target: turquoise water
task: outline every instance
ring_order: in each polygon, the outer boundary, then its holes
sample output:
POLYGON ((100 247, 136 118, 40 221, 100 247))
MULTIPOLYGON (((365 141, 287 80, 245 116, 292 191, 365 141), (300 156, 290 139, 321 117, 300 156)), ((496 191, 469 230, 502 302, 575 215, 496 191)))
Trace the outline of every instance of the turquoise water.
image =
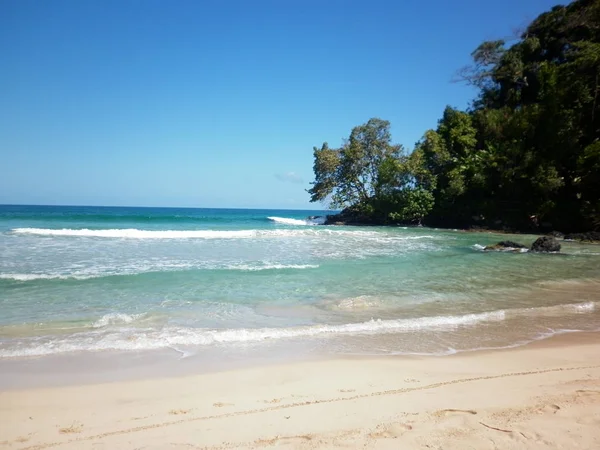
MULTIPOLYGON (((600 300, 600 246, 563 243, 563 254, 551 255, 482 252, 482 247, 507 236, 421 228, 329 227, 308 219, 315 211, 156 208, 0 206, 0 358, 91 352, 173 350, 186 355, 201 354, 204 349, 249 351, 266 346, 306 343, 306 349, 337 353, 448 353, 479 348, 513 346, 566 331, 596 330, 600 326, 598 307, 600 300)), ((535 236, 510 236, 514 240, 530 244, 535 236)))

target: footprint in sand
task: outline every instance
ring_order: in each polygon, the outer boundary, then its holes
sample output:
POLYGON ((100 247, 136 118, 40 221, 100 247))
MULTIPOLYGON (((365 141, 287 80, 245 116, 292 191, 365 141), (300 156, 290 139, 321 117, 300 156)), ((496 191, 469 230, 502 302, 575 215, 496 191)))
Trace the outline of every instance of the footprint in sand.
POLYGON ((30 435, 24 436, 20 436, 15 439, 15 442, 20 443, 24 443, 30 440, 32 435, 32 433, 28 434, 30 435))
POLYGON ((577 390, 576 393, 579 396, 589 396, 600 395, 600 391, 596 390, 589 390, 583 389, 581 390, 577 390))
POLYGON ((542 408, 541 409, 542 412, 548 412, 554 414, 555 414, 561 409, 560 406, 559 406, 555 404, 548 404, 550 405, 546 405, 542 408))
POLYGON ((376 430, 368 434, 369 437, 374 439, 385 438, 396 438, 401 436, 405 433, 413 429, 412 425, 408 424, 400 423, 394 423, 390 424, 381 425, 377 426, 376 430))
POLYGON ((222 408, 220 407, 234 406, 234 404, 233 403, 229 403, 215 402, 217 403, 213 403, 213 407, 217 407, 222 408))
POLYGON ((352 393, 357 391, 354 389, 339 389, 338 392, 343 393, 352 393))
POLYGON ((65 434, 80 433, 83 429, 83 425, 84 424, 75 422, 71 425, 72 426, 59 428, 58 432, 61 434, 65 434))
POLYGON ((140 416, 138 417, 131 417, 130 420, 134 421, 147 419, 148 418, 152 416, 140 416))
POLYGON ((172 409, 174 410, 170 410, 169 413, 171 415, 182 415, 187 414, 192 410, 190 409, 186 409, 188 410, 182 409, 172 409))
POLYGON ((434 415, 439 417, 443 416, 456 415, 468 414, 469 415, 476 415, 477 411, 472 410, 452 409, 442 409, 444 410, 439 410, 434 413, 434 415))

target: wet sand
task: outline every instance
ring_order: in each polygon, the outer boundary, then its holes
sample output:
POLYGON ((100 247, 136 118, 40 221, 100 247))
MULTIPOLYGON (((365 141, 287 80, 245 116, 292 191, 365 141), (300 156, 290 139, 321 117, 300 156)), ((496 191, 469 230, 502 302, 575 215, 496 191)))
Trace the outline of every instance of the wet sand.
POLYGON ((69 449, 268 448, 436 448, 441 449, 600 448, 600 333, 571 333, 515 349, 464 353, 442 357, 367 357, 341 358, 250 367, 192 375, 44 388, 13 389, 0 392, 0 446, 13 449, 65 448, 69 449))

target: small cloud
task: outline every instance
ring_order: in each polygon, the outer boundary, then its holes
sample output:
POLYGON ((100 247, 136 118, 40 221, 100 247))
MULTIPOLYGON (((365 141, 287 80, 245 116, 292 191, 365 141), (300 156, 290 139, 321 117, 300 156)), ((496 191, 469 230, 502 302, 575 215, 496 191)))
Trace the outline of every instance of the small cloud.
POLYGON ((289 182, 299 184, 304 183, 304 181, 302 177, 298 175, 294 172, 288 172, 283 174, 279 173, 275 174, 275 177, 279 180, 283 182, 289 182))

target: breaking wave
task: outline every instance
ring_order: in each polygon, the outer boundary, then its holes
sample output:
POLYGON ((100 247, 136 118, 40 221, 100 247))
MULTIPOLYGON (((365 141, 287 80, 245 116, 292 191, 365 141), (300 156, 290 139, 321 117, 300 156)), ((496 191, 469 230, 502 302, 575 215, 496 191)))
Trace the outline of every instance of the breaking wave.
POLYGON ((145 316, 145 313, 131 315, 122 313, 110 313, 106 314, 92 324, 92 328, 100 328, 108 326, 120 325, 129 324, 145 316))
MULTIPOLYGON (((455 316, 424 317, 412 319, 381 320, 375 319, 365 322, 336 325, 318 325, 282 328, 264 328, 250 329, 246 328, 217 330, 174 327, 168 327, 158 330, 138 330, 134 334, 111 332, 100 335, 96 332, 77 333, 66 338, 61 337, 42 344, 36 338, 26 345, 20 345, 16 348, 0 348, 0 357, 38 356, 80 351, 123 350, 149 350, 167 348, 174 346, 203 346, 217 344, 235 344, 298 338, 323 338, 347 335, 366 335, 399 333, 431 329, 451 329, 491 321, 502 321, 505 317, 505 311, 455 316)), ((117 314, 104 315, 96 324, 98 328, 118 322, 126 324, 134 320, 133 316, 117 314)))
POLYGON ((270 221, 281 224, 288 225, 306 226, 317 225, 322 225, 325 221, 325 217, 317 217, 313 219, 304 219, 306 220, 289 218, 275 217, 267 217, 270 221))
POLYGON ((226 268, 229 270, 254 271, 271 270, 291 270, 314 269, 319 268, 319 265, 313 264, 276 264, 254 265, 241 264, 239 265, 233 265, 226 268))
POLYGON ((49 236, 90 237, 115 238, 148 239, 180 239, 189 238, 212 239, 252 238, 257 236, 257 230, 151 230, 129 229, 55 229, 33 228, 17 228, 12 230, 13 233, 18 234, 49 236))
POLYGON ((321 267, 316 264, 275 264, 277 263, 238 264, 207 266, 190 264, 181 264, 167 265, 152 267, 127 267, 120 271, 111 270, 104 272, 100 270, 95 272, 89 271, 85 272, 63 273, 34 273, 30 274, 24 273, 14 273, 0 274, 0 280, 5 280, 22 282, 26 282, 44 280, 83 280, 116 276, 130 276, 156 272, 171 272, 191 270, 227 270, 249 272, 271 270, 292 270, 315 269, 321 267))
POLYGON ((473 244, 472 248, 479 251, 487 251, 502 252, 506 252, 515 253, 513 252, 521 253, 525 253, 529 252, 529 249, 525 248, 521 248, 505 247, 499 249, 487 250, 485 249, 488 247, 480 244, 473 244))
MULTIPOLYGON (((251 229, 247 230, 151 230, 129 229, 61 229, 27 228, 14 228, 11 233, 25 235, 53 236, 64 237, 89 237, 112 238, 147 239, 246 239, 266 237, 286 237, 332 235, 353 235, 359 237, 375 236, 381 234, 376 231, 320 229, 286 229, 264 230, 251 229)), ((422 238, 431 236, 419 236, 411 238, 422 238)))
POLYGON ((44 280, 63 279, 67 279, 71 278, 76 279, 80 279, 91 278, 88 276, 68 275, 54 274, 29 274, 11 273, 6 274, 0 274, 0 279, 25 282, 28 281, 44 280))
POLYGON ((454 330, 461 328, 531 316, 561 316, 575 314, 590 314, 596 311, 599 302, 584 302, 586 303, 566 304, 535 308, 521 308, 451 316, 434 316, 399 319, 373 319, 364 322, 341 324, 328 324, 275 328, 239 328, 215 329, 169 326, 162 328, 131 328, 130 324, 144 318, 146 314, 135 314, 111 313, 103 316, 92 324, 91 331, 78 332, 67 336, 63 335, 19 339, 18 343, 0 345, 0 358, 9 358, 25 356, 39 356, 70 352, 116 350, 122 351, 133 350, 151 350, 184 346, 207 346, 219 344, 231 345, 290 339, 314 338, 323 339, 345 336, 375 335, 454 330))

